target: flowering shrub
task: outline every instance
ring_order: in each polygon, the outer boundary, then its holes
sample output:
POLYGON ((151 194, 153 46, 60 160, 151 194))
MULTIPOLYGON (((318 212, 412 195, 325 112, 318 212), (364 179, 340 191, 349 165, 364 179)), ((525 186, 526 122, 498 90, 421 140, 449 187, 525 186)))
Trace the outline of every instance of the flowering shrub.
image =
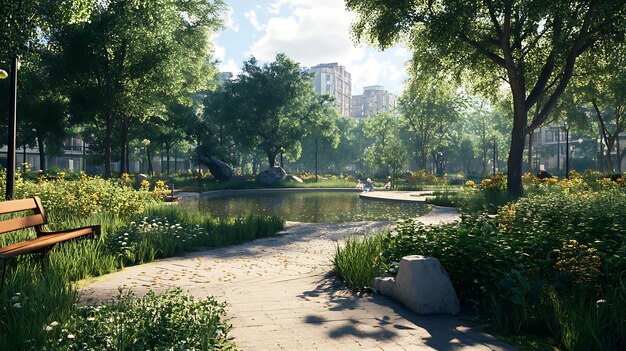
POLYGON ((406 179, 409 184, 416 185, 438 185, 447 183, 445 179, 438 179, 434 174, 426 172, 423 170, 419 170, 416 172, 410 172, 410 174, 406 179))
POLYGON ((554 267, 559 271, 571 276, 568 280, 572 280, 575 285, 588 285, 592 287, 596 286, 601 281, 602 271, 602 259, 600 258, 598 249, 581 244, 576 240, 571 239, 565 242, 561 248, 553 250, 557 256, 557 260, 554 267))
POLYGON ((227 340, 228 326, 223 319, 225 315, 225 304, 219 303, 212 297, 198 301, 178 289, 169 290, 159 295, 151 291, 144 298, 136 298, 130 293, 121 293, 109 304, 93 307, 82 307, 74 317, 62 324, 55 320, 42 326, 48 337, 42 350, 195 350, 235 350, 234 345, 227 340))
MULTIPOLYGON (((398 260, 407 255, 426 255, 438 258, 448 273, 459 296, 465 303, 476 307, 491 319, 500 329, 516 334, 551 331, 561 347, 567 350, 622 349, 615 345, 626 345, 626 321, 624 317, 626 313, 626 241, 626 192, 614 188, 610 190, 569 193, 554 191, 521 198, 516 202, 499 208, 496 216, 488 216, 485 212, 464 216, 460 223, 438 226, 427 226, 415 221, 399 222, 394 232, 384 232, 376 268, 390 266, 390 274, 396 274, 398 260), (596 301, 603 301, 601 311, 596 301)), ((353 256, 358 257, 366 248, 352 247, 353 256)), ((351 267, 355 271, 366 271, 360 267, 351 267)), ((560 185, 541 185, 556 187, 560 185)), ((375 252, 371 257, 378 257, 375 252)))
MULTIPOLYGON (((19 177, 15 184, 15 198, 26 198, 32 196, 39 196, 46 211, 53 215, 67 217, 86 217, 101 213, 106 213, 113 216, 121 216, 125 217, 142 213, 146 205, 158 202, 159 194, 147 190, 135 191, 125 179, 105 180, 99 177, 91 177, 81 172, 77 180, 66 180, 62 171, 55 179, 47 179, 43 174, 38 182, 29 181, 19 177)), ((0 191, 4 193, 6 184, 6 171, 0 171, 0 191)))

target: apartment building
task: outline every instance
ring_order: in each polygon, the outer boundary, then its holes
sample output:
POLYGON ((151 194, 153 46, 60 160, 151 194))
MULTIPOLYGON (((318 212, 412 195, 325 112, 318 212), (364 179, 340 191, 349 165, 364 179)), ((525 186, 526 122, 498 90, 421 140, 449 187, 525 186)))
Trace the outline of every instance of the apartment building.
POLYGON ((329 94, 335 97, 335 104, 340 114, 344 116, 351 116, 352 108, 352 99, 351 74, 342 66, 337 63, 325 63, 310 68, 310 72, 314 74, 313 81, 316 94, 329 94))

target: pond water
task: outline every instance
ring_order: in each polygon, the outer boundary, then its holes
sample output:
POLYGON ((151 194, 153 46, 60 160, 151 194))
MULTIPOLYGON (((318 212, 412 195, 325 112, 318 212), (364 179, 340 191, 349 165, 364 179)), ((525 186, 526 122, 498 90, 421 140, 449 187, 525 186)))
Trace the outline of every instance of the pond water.
POLYGON ((416 203, 408 203, 365 200, 359 198, 359 192, 337 191, 288 191, 283 192, 264 192, 239 194, 203 199, 199 202, 198 206, 217 217, 241 216, 251 213, 277 215, 288 221, 293 221, 313 223, 333 223, 353 221, 392 221, 415 217, 426 213, 430 209, 427 205, 416 203))

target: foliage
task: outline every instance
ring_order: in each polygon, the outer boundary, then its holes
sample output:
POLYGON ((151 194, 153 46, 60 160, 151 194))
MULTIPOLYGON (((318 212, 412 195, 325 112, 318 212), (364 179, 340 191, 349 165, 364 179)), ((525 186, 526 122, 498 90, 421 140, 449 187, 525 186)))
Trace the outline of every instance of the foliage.
MULTIPOLYGON (((245 148, 258 148, 264 152, 268 159, 270 167, 274 167, 276 155, 280 153, 281 149, 293 151, 300 148, 301 141, 306 132, 307 125, 315 119, 323 108, 323 100, 316 97, 307 71, 302 69, 300 65, 281 53, 277 55, 274 62, 260 66, 258 61, 254 57, 244 63, 242 71, 235 80, 227 83, 224 92, 226 102, 206 112, 218 114, 217 119, 230 122, 233 135, 246 135, 247 138, 239 139, 245 148)), ((217 117, 209 115, 212 119, 217 117)))
POLYGON ((107 2, 95 2, 88 21, 56 28, 50 42, 57 50, 57 59, 62 62, 55 73, 59 81, 64 83, 69 92, 72 114, 83 122, 97 126, 95 136, 101 138, 105 169, 104 176, 110 178, 114 129, 118 130, 121 171, 126 171, 126 160, 130 128, 140 122, 155 116, 166 119, 167 102, 191 104, 190 94, 210 87, 209 79, 212 66, 210 62, 210 33, 222 26, 219 16, 224 7, 221 1, 204 2, 172 1, 161 0, 153 1, 140 0, 136 1, 115 0, 107 2))
POLYGON ((82 307, 68 320, 61 323, 54 321, 45 324, 43 328, 46 332, 46 343, 40 350, 92 350, 96 348, 100 350, 172 350, 176 349, 195 350, 235 350, 234 346, 227 339, 228 326, 224 321, 226 304, 218 303, 212 296, 198 302, 192 297, 183 293, 181 288, 166 291, 158 295, 151 291, 144 297, 138 299, 130 293, 121 292, 117 297, 105 305, 90 307, 82 307))
MULTIPOLYGON (((533 333, 554 338, 558 344, 568 350, 589 350, 620 349, 624 344, 623 330, 626 301, 624 290, 624 278, 626 263, 626 219, 622 214, 626 201, 626 189, 620 186, 610 189, 569 193, 562 191, 552 191, 537 195, 530 195, 499 209, 496 216, 488 216, 484 213, 464 216, 460 223, 432 227, 412 221, 400 222, 395 231, 385 233, 381 252, 383 264, 390 265, 392 274, 402 256, 418 254, 439 258, 448 273, 457 292, 466 305, 476 308, 488 317, 501 330, 516 334, 533 333)), ((353 270, 366 270, 360 267, 353 270)))
MULTIPOLYGON (((91 276, 97 276, 117 270, 126 265, 141 263, 204 247, 223 246, 272 235, 283 227, 284 221, 274 217, 249 216, 244 218, 222 219, 211 218, 200 212, 166 204, 158 204, 155 199, 159 195, 147 190, 137 191, 128 185, 129 179, 107 180, 83 177, 74 181, 66 180, 61 173, 59 179, 45 180, 35 183, 20 180, 18 190, 23 194, 39 194, 45 201, 44 206, 54 229, 67 229, 102 223, 102 234, 99 238, 73 241, 56 246, 49 256, 49 266, 45 274, 41 274, 41 269, 36 256, 20 256, 9 261, 5 285, 0 298, 0 350, 40 349, 45 342, 51 342, 49 349, 64 348, 69 340, 54 341, 44 328, 56 320, 67 325, 74 323, 73 331, 86 330, 75 311, 76 289, 72 282, 91 276), (89 202, 87 207, 80 198, 73 199, 74 192, 91 200, 90 192, 100 195, 102 201, 89 202), (66 202, 70 203, 79 208, 70 208, 66 202)), ((30 228, 0 236, 0 247, 33 237, 34 231, 30 228)), ((181 330, 177 335, 185 337, 190 330, 181 330)), ((93 334, 94 337, 107 337, 102 334, 93 334)))
MULTIPOLYGON (((400 112, 406 122, 411 138, 411 150, 419 169, 426 169, 428 157, 432 152, 442 152, 452 141, 451 134, 459 120, 459 111, 462 106, 461 100, 457 95, 453 83, 441 77, 433 77, 416 72, 411 72, 412 76, 403 95, 400 100, 400 112)), ((437 174, 442 175, 445 170, 441 169, 437 174)))
MULTIPOLYGON (((156 203, 160 196, 159 189, 153 192, 147 191, 134 191, 130 184, 122 179, 118 180, 105 180, 98 177, 91 177, 82 173, 77 180, 66 180, 63 172, 58 178, 47 180, 45 175, 41 175, 38 181, 34 182, 19 178, 16 183, 15 198, 26 198, 32 196, 39 196, 46 211, 54 214, 57 218, 61 217, 69 218, 78 217, 82 218, 101 213, 105 213, 112 216, 126 217, 137 214, 142 213, 148 203, 156 203)), ((0 171, 0 189, 4 191, 6 178, 5 171, 0 171)))
POLYGON ((522 158, 526 133, 540 126, 545 122, 568 85, 575 71, 577 58, 588 50, 610 38, 623 36, 626 31, 622 19, 626 12, 626 4, 609 0, 599 1, 556 1, 537 3, 531 0, 514 2, 462 2, 451 0, 435 2, 423 0, 414 1, 346 0, 347 9, 357 11, 358 17, 353 27, 356 37, 386 49, 399 41, 408 42, 413 51, 412 65, 417 72, 433 72, 442 71, 459 76, 470 74, 473 85, 488 95, 497 95, 500 79, 508 83, 513 109, 513 121, 508 166, 507 189, 512 196, 522 196, 522 158), (532 107, 538 111, 531 119, 527 118, 532 107))

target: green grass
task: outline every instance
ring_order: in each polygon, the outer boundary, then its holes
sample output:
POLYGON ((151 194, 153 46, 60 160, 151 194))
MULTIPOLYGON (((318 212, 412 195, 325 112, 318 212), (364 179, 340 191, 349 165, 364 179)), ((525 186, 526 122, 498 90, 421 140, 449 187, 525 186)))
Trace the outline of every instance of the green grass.
MULTIPOLYGON (((202 191, 224 190, 231 189, 254 189, 277 188, 356 188, 356 182, 350 180, 340 179, 321 179, 321 177, 317 183, 312 179, 305 179, 303 183, 288 181, 270 185, 262 185, 250 178, 236 178, 229 181, 203 180, 201 186, 202 191)), ((189 191, 196 192, 200 190, 197 182, 186 184, 183 189, 185 191, 189 191)), ((177 189, 180 189, 184 186, 175 184, 177 189)))
POLYGON ((355 237, 349 237, 343 246, 337 245, 333 261, 334 271, 351 289, 358 291, 366 291, 371 290, 372 281, 375 277, 379 276, 386 270, 386 266, 381 259, 383 235, 381 233, 359 238, 355 237))

